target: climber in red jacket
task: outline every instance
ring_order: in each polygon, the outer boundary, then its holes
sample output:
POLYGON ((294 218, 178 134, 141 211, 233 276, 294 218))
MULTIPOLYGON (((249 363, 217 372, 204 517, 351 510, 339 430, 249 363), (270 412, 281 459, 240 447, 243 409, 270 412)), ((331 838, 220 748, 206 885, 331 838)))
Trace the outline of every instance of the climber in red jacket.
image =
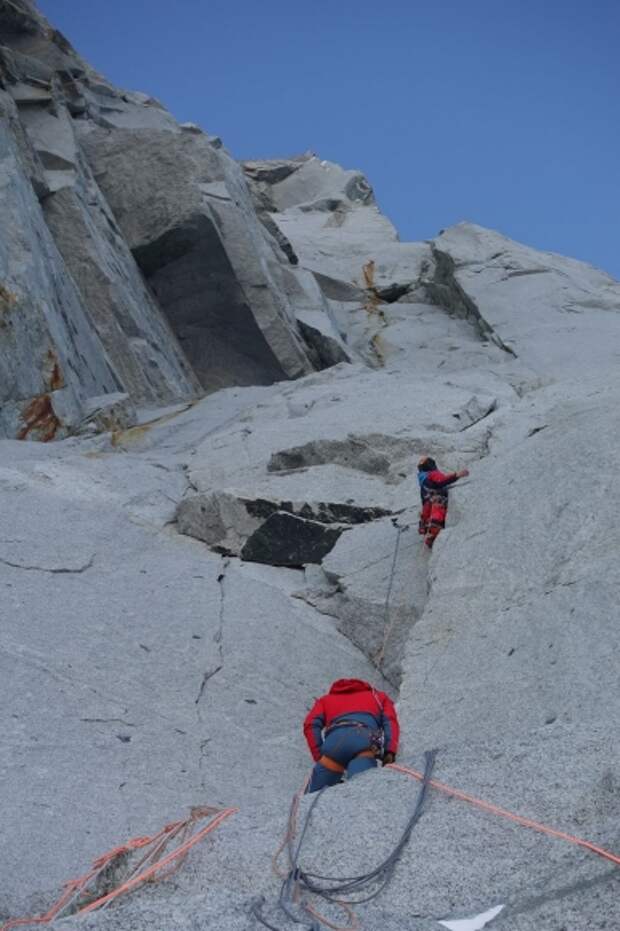
POLYGON ((313 792, 340 782, 345 772, 350 777, 377 766, 377 760, 381 759, 384 765, 394 762, 398 747, 399 725, 395 707, 387 694, 377 690, 367 682, 357 679, 340 679, 333 683, 328 693, 317 699, 304 721, 304 734, 315 763, 307 791, 313 792))
POLYGON ((460 478, 469 476, 469 471, 465 469, 451 473, 445 473, 439 470, 434 459, 429 456, 423 456, 418 463, 418 478, 422 504, 419 523, 419 533, 424 536, 425 545, 430 549, 441 530, 445 527, 448 505, 448 487, 460 478))

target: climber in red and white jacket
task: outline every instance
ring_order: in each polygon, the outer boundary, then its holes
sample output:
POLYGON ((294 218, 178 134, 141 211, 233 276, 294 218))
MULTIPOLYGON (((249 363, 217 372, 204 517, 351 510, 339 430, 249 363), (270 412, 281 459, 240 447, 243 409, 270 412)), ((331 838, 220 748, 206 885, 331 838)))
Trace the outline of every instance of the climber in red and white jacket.
POLYGON ((357 679, 340 679, 333 683, 328 693, 317 699, 304 721, 304 734, 315 763, 307 791, 313 792, 340 782, 345 772, 350 777, 377 766, 378 758, 386 765, 394 762, 397 753, 400 729, 394 704, 386 693, 377 690, 367 682, 357 679))
POLYGON ((439 533, 445 526, 448 507, 449 486, 459 479, 469 475, 469 471, 465 469, 447 474, 439 470, 434 459, 429 456, 423 456, 418 463, 418 477, 421 499, 421 508, 419 524, 419 533, 424 536, 425 545, 430 549, 439 533))

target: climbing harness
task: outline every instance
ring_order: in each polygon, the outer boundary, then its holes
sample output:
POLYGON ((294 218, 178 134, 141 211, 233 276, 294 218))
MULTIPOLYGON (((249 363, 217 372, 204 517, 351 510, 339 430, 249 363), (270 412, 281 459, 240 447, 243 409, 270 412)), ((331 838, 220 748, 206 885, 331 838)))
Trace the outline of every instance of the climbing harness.
MULTIPOLYGON (((372 754, 362 750, 357 756, 381 756, 383 751, 384 741, 384 733, 381 727, 374 728, 364 722, 344 719, 346 720, 336 721, 326 729, 325 734, 327 736, 335 730, 342 727, 353 727, 358 729, 362 729, 368 732, 369 742, 369 748, 372 752, 372 754)), ((384 710, 377 697, 376 691, 372 688, 373 696, 377 702, 382 716, 384 710)), ((343 766, 342 771, 345 771, 343 766)))
MULTIPOLYGON (((320 765, 333 772, 340 774, 344 774, 346 770, 346 767, 327 755, 323 754, 317 761, 320 765)), ((355 754, 355 756, 351 759, 366 758, 375 759, 382 754, 372 747, 367 750, 363 750, 355 754)))
POLYGON ((143 882, 168 878, 179 868, 191 849, 229 817, 239 810, 234 808, 221 809, 210 807, 195 807, 187 818, 167 825, 154 835, 134 838, 102 855, 95 860, 90 871, 79 878, 65 882, 65 891, 44 915, 34 917, 11 919, 0 927, 0 931, 8 931, 19 926, 46 924, 56 920, 73 905, 73 913, 80 915, 105 907, 115 898, 134 889, 143 882), (130 854, 147 847, 151 848, 118 886, 100 897, 96 892, 96 881, 122 865, 130 854), (164 852, 173 840, 178 840, 179 846, 164 856, 164 852), (206 818, 210 819, 206 826, 196 831, 196 825, 206 818), (91 900, 84 904, 90 895, 91 900))
POLYGON ((345 766, 344 766, 323 753, 317 762, 324 767, 332 772, 343 774, 345 771, 345 766))
MULTIPOLYGON (((425 767, 421 779, 421 785, 414 809, 406 824, 396 845, 387 857, 375 868, 353 877, 333 877, 304 870, 299 864, 300 853, 315 809, 324 791, 317 792, 304 817, 298 842, 295 846, 295 836, 297 832, 297 813, 301 797, 305 788, 296 794, 291 805, 286 835, 274 859, 274 870, 281 876, 277 863, 278 858, 285 848, 288 854, 289 868, 283 879, 277 905, 286 917, 310 931, 320 931, 321 924, 339 931, 352 931, 358 926, 350 907, 367 902, 377 897, 386 887, 393 877, 397 863, 410 838, 412 831, 422 815, 435 761, 435 751, 425 752, 425 767), (327 902, 343 908, 350 919, 350 924, 344 927, 333 924, 301 897, 304 892, 318 896, 327 902), (309 918, 309 925, 299 914, 300 910, 309 918)), ((260 897, 251 904, 251 913, 263 926, 273 931, 281 931, 263 916, 264 897, 260 897)))
MULTIPOLYGON (((374 728, 360 721, 344 719, 333 723, 325 732, 326 737, 339 728, 355 728, 368 732, 368 749, 358 751, 352 759, 356 759, 360 757, 375 759, 383 754, 384 735, 382 728, 374 728)), ((316 762, 329 771, 342 775, 346 772, 347 767, 330 756, 323 753, 316 762)))

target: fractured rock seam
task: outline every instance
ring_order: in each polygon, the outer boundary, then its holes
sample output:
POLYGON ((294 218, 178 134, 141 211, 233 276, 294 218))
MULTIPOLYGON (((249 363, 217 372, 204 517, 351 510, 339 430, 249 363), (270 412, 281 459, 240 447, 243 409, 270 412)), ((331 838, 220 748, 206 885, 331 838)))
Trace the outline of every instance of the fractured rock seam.
POLYGON ((469 321, 477 331, 482 341, 490 340, 501 349, 513 357, 518 358, 516 352, 502 340, 494 329, 483 316, 474 300, 470 297, 456 279, 454 260, 449 254, 438 249, 435 244, 431 244, 432 255, 435 260, 435 267, 433 279, 424 278, 421 282, 426 288, 433 302, 445 309, 448 313, 452 313, 469 321))
POLYGON ((225 590, 224 586, 226 570, 230 561, 226 558, 223 563, 223 571, 219 574, 217 579, 220 590, 220 598, 218 624, 218 628, 213 638, 213 642, 217 644, 217 650, 220 662, 217 666, 210 670, 206 671, 203 677, 195 703, 198 706, 204 694, 207 682, 223 669, 224 663, 224 645, 223 641, 225 614, 225 590))
POLYGON ((61 567, 57 568, 36 566, 37 565, 24 565, 19 563, 15 563, 4 558, 0 557, 0 562, 12 568, 19 569, 26 571, 39 571, 44 573, 57 574, 81 574, 94 566, 95 553, 85 564, 80 567, 74 568, 61 567))

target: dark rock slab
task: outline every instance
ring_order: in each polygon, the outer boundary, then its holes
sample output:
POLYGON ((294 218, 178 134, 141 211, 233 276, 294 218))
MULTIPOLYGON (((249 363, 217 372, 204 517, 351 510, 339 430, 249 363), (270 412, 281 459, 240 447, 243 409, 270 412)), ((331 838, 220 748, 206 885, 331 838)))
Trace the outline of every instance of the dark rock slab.
POLYGON ((310 563, 320 563, 323 558, 333 547, 345 529, 341 526, 328 525, 314 521, 308 520, 286 512, 278 511, 270 516, 250 537, 241 550, 241 559, 278 566, 297 567, 310 563))
MULTIPOLYGON (((274 526, 278 528, 280 519, 289 516, 292 520, 283 524, 286 528, 286 539, 299 532, 298 550, 303 553, 308 541, 307 527, 316 528, 311 536, 313 540, 319 538, 331 541, 322 554, 329 552, 344 528, 373 521, 388 516, 391 512, 382 507, 358 505, 346 502, 330 502, 300 501, 241 496, 233 492, 224 491, 189 496, 180 502, 176 513, 178 532, 204 541, 216 552, 240 556, 244 559, 283 565, 297 565, 321 560, 295 556, 290 563, 287 557, 283 562, 278 556, 273 560, 257 541, 272 540, 274 526), (328 533, 330 527, 335 529, 335 535, 328 533), (255 559, 254 552, 260 552, 260 558, 255 559)), ((287 542, 287 550, 292 548, 287 542)), ((312 553, 316 552, 312 544, 312 553)))

